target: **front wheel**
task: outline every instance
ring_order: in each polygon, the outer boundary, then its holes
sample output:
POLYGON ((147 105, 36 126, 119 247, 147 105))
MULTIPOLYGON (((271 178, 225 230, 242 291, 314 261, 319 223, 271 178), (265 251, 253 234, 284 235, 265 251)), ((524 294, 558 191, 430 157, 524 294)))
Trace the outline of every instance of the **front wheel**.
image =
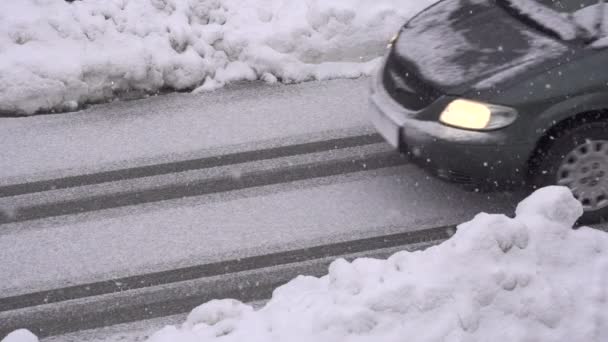
POLYGON ((537 155, 532 172, 532 183, 537 187, 551 185, 560 185, 568 187, 583 206, 585 212, 581 219, 582 223, 594 223, 608 220, 608 122, 593 122, 580 125, 567 131, 561 132, 558 136, 552 137, 552 143, 537 155))

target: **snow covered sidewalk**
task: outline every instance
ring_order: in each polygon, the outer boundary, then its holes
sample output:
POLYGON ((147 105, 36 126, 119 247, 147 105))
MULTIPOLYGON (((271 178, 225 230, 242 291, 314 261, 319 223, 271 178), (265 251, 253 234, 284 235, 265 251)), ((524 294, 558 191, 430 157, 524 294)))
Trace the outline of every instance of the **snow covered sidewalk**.
MULTIPOLYGON (((386 260, 358 259, 351 263, 339 259, 330 266, 328 275, 320 278, 302 276, 275 290, 272 299, 260 311, 234 300, 211 301, 193 310, 183 325, 166 327, 150 337, 150 342, 213 341, 408 341, 603 341, 608 339, 608 234, 589 228, 571 229, 583 208, 565 187, 550 187, 539 190, 519 204, 515 218, 498 215, 480 214, 470 222, 461 225, 453 237, 442 244, 420 252, 399 252, 386 260)), ((37 341, 28 331, 20 330, 6 338, 3 342, 24 342, 37 341)))
POLYGON ((83 103, 103 101, 122 96, 141 96, 163 90, 212 90, 232 81, 261 79, 268 82, 282 81, 286 83, 343 77, 357 77, 371 72, 389 39, 408 17, 430 4, 432 0, 300 0, 260 0, 252 1, 230 0, 86 0, 69 3, 57 0, 0 1, 0 113, 32 114, 38 111, 65 110, 75 109, 83 103))

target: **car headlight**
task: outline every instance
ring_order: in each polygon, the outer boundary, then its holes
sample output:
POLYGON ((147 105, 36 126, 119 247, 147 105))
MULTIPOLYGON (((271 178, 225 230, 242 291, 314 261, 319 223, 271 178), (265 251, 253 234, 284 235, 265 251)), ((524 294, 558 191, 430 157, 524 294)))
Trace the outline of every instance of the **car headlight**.
POLYGON ((398 39, 400 34, 400 31, 397 33, 392 37, 391 38, 387 44, 387 48, 390 49, 398 39))
POLYGON ((517 117, 517 111, 513 108, 502 106, 489 104, 462 99, 456 99, 449 104, 440 115, 439 121, 444 124, 459 128, 474 130, 491 130, 503 128, 514 122, 517 117))

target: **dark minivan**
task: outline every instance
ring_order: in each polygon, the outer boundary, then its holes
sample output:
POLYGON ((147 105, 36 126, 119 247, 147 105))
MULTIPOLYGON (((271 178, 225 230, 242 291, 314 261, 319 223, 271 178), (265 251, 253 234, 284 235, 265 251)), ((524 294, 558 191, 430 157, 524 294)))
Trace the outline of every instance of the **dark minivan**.
POLYGON ((604 23, 605 7, 603 1, 473 0, 444 0, 436 3, 412 18, 391 42, 384 64, 372 82, 371 99, 374 124, 387 141, 442 178, 470 185, 497 188, 531 185, 538 186, 557 184, 569 187, 584 206, 586 220, 598 220, 608 216, 608 47, 608 23, 604 23))

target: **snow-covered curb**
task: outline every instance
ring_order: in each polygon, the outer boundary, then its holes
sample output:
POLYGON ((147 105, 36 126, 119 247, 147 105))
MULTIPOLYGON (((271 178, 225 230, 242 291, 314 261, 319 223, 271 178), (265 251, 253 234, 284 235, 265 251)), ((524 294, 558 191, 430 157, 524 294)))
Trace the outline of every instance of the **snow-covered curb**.
MULTIPOLYGON (((538 191, 518 205, 515 219, 500 215, 480 214, 471 221, 460 225, 455 235, 443 244, 419 252, 399 252, 386 260, 358 259, 351 263, 339 259, 330 266, 328 275, 320 278, 301 276, 274 291, 272 299, 260 311, 234 300, 218 300, 204 304, 192 311, 183 325, 166 327, 150 337, 150 342, 213 341, 287 341, 291 342, 398 341, 608 341, 608 234, 589 228, 571 229, 582 212, 582 206, 565 187, 548 187, 538 191)), ((21 329, 2 342, 34 342, 36 337, 21 329)))
POLYGON ((32 114, 38 111, 75 109, 82 103, 108 100, 126 94, 138 96, 164 90, 212 90, 232 81, 261 79, 268 82, 297 82, 306 80, 361 76, 372 71, 388 40, 408 17, 430 4, 432 0, 257 0, 253 1, 231 0, 86 0, 69 3, 59 0, 21 0, 17 1, 0 1, 0 113, 32 114))

